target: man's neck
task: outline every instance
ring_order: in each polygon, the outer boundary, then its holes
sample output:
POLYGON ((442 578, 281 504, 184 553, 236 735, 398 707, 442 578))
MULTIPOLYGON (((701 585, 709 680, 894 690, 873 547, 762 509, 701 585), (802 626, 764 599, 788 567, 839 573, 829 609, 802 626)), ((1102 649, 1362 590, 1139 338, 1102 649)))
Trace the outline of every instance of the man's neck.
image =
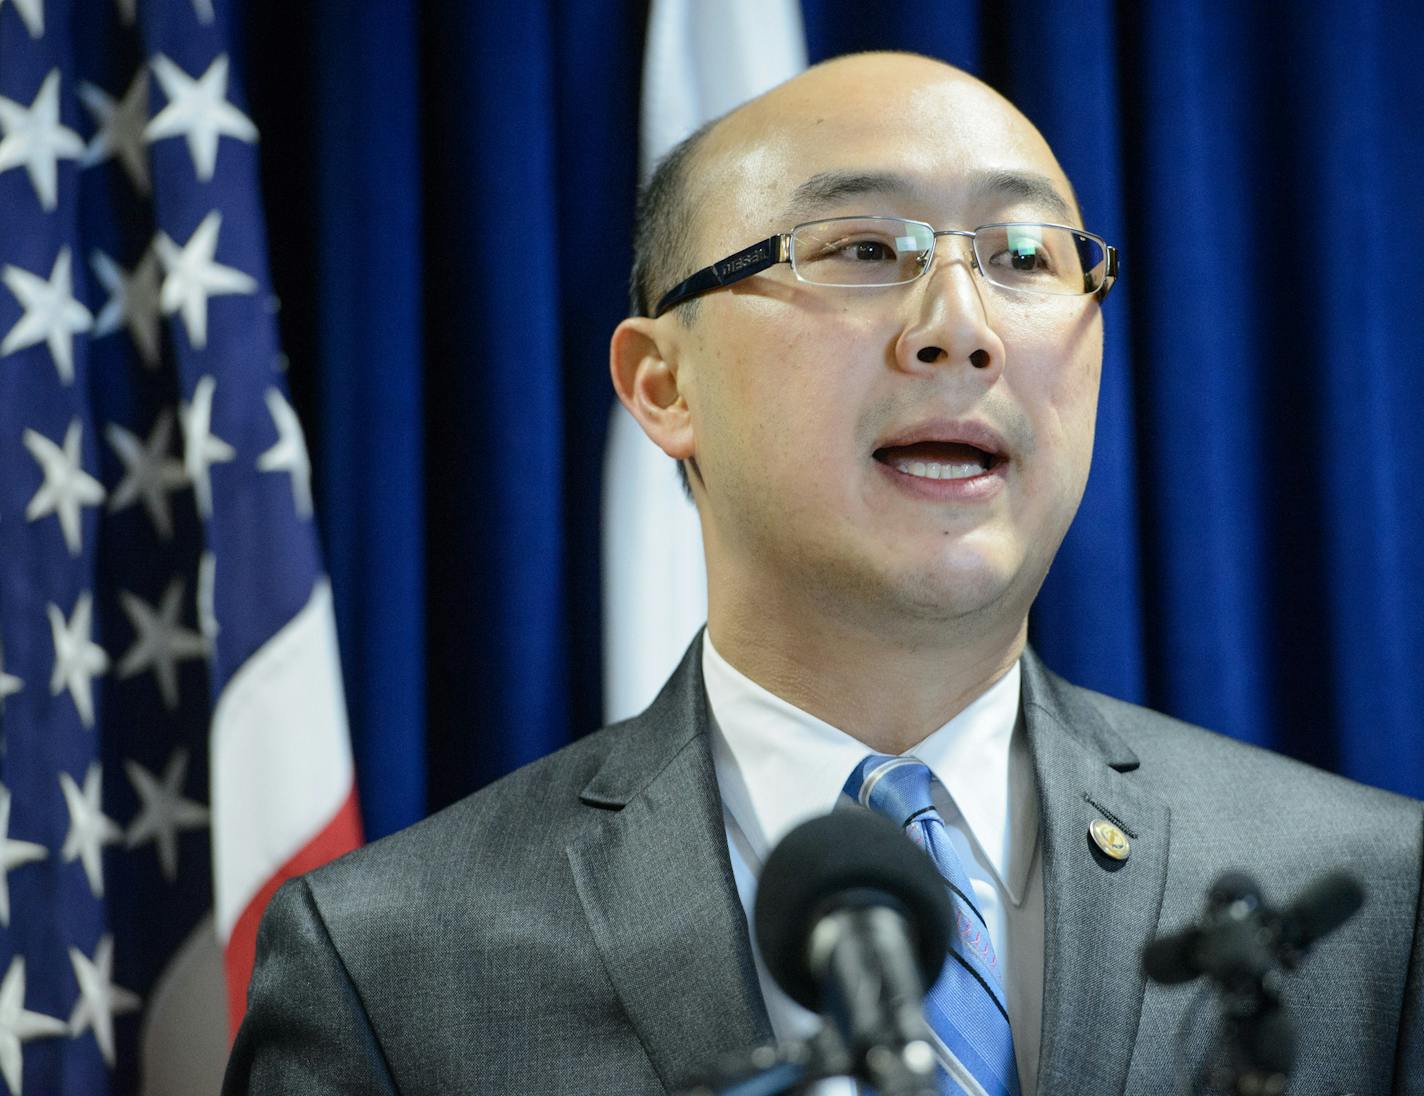
POLYGON ((904 634, 892 637, 843 621, 787 622, 759 607, 720 604, 714 596, 709 607, 709 634, 718 653, 745 676, 788 702, 856 738, 880 753, 899 754, 912 748, 967 707, 1007 671, 1022 653, 1026 637, 1026 619, 994 631, 977 627, 971 641, 962 634, 968 629, 949 626, 907 628, 904 634))

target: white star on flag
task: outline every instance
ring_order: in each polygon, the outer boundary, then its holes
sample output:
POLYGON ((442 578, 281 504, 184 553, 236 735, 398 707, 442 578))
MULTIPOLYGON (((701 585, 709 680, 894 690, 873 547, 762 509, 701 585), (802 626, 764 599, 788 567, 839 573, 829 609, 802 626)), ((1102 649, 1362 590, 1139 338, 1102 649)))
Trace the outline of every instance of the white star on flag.
POLYGON ((213 463, 226 463, 235 459, 235 451, 230 445, 212 433, 211 418, 216 381, 210 374, 201 378, 195 389, 192 403, 183 403, 180 413, 185 442, 185 469, 194 489, 200 515, 204 518, 210 517, 212 510, 210 467, 213 463))
POLYGON ((311 517, 313 510, 311 487, 311 469, 303 432, 296 414, 278 389, 270 386, 265 393, 265 400, 278 434, 278 441, 260 456, 257 462, 258 470, 265 472, 286 472, 290 474, 295 507, 299 515, 304 518, 311 517))
POLYGON ((0 986, 0 1071, 12 1096, 22 1096, 23 1043, 39 1038, 68 1034, 68 1025, 56 1018, 26 1010, 24 1004, 26 981, 24 957, 15 954, 0 986))
POLYGON ((136 17, 136 0, 116 0, 117 6, 119 10, 120 17, 124 25, 131 26, 134 24, 136 17))
POLYGON ((72 1010, 68 1026, 71 1037, 77 1037, 87 1030, 92 1030, 106 1064, 112 1067, 115 1061, 113 1023, 113 1017, 136 1011, 141 1005, 141 998, 136 994, 112 983, 113 936, 106 933, 101 938, 93 960, 87 959, 78 948, 69 947, 69 955, 81 996, 72 1010))
POLYGON ((99 338, 117 331, 125 323, 144 364, 150 368, 157 368, 160 360, 160 276, 158 259, 152 249, 147 250, 131 273, 125 271, 110 256, 97 249, 91 253, 90 263, 97 279, 110 295, 94 322, 93 337, 99 338))
POLYGON ((57 256, 48 281, 13 265, 7 265, 0 278, 26 311, 0 343, 0 357, 45 342, 63 384, 70 385, 74 382, 73 335, 90 330, 93 321, 91 313, 72 294, 72 252, 64 246, 57 256))
POLYGON ((98 249, 90 253, 90 265, 101 286, 108 290, 108 297, 94 321, 94 338, 99 339, 116 332, 123 322, 144 364, 152 369, 158 368, 158 257, 150 247, 131 274, 98 249))
POLYGON ((70 556, 77 558, 82 552, 82 523, 81 506, 97 506, 106 497, 102 485, 81 468, 82 423, 76 416, 69 425, 62 448, 33 429, 26 429, 21 440, 41 468, 44 480, 27 506, 26 519, 33 522, 51 514, 57 515, 70 556))
POLYGON ((61 75, 57 67, 46 77, 29 108, 0 96, 0 129, 5 135, 0 141, 0 172, 24 165, 44 210, 51 211, 56 208, 58 195, 57 164, 59 159, 79 159, 84 153, 84 143, 77 133, 60 123, 59 95, 61 75))
POLYGON ((103 812, 101 807, 102 777, 100 765, 94 761, 88 768, 82 792, 68 773, 60 772, 59 779, 70 817, 70 827, 60 854, 66 864, 80 858, 93 896, 100 899, 104 894, 102 847, 123 841, 123 833, 119 826, 103 812))
POLYGON ((193 79, 162 53, 152 59, 151 67, 170 102, 148 124, 145 131, 146 140, 152 142, 180 135, 185 137, 199 180, 210 181, 214 175, 220 136, 226 135, 249 143, 257 142, 259 132, 249 118, 226 100, 229 72, 229 60, 226 54, 218 56, 200 79, 193 79))
MULTIPOLYGON (((37 39, 44 35, 43 0, 13 0, 14 6, 24 22, 32 38, 37 39)), ((3 7, 4 0, 0 0, 0 7, 3 7)))
POLYGON ((207 215, 181 250, 166 233, 159 231, 153 244, 166 274, 161 289, 160 301, 163 312, 168 315, 180 310, 191 342, 195 348, 205 348, 207 340, 207 305, 209 296, 256 293, 257 281, 245 272, 214 262, 222 218, 221 213, 215 210, 207 215))
POLYGON ((5 708, 5 698, 21 691, 24 685, 23 680, 4 671, 3 645, 0 643, 0 715, 3 715, 5 708))
POLYGON ((79 97, 89 111, 98 130, 90 141, 81 160, 82 167, 96 166, 117 155, 138 194, 147 195, 151 189, 144 132, 148 118, 148 69, 140 67, 121 101, 117 101, 100 87, 88 82, 81 83, 78 90, 79 97))
POLYGON ((202 24, 211 24, 215 18, 215 14, 213 0, 193 0, 193 4, 196 16, 202 24))
POLYGON ((93 594, 85 590, 78 598, 71 618, 67 624, 60 609, 52 603, 46 605, 55 652, 55 661, 50 684, 51 695, 58 696, 67 687, 86 729, 94 726, 92 678, 106 673, 110 662, 103 649, 91 640, 93 594))
POLYGON ((170 454, 174 418, 172 410, 165 408, 158 415, 146 443, 117 423, 106 424, 105 436, 125 467, 124 476, 109 498, 109 511, 116 514, 141 499, 159 537, 166 541, 172 538, 172 517, 168 494, 184 487, 188 482, 182 461, 170 454))
POLYGON ((215 603, 216 581, 216 554, 210 549, 205 549, 199 557, 197 600, 199 627, 201 632, 210 645, 214 642, 221 630, 216 617, 215 603))
POLYGON ((203 828, 209 824, 209 811, 204 805, 184 797, 182 793, 189 758, 186 749, 177 748, 171 757, 161 781, 145 768, 131 760, 125 762, 126 772, 142 802, 140 813, 131 824, 126 839, 126 845, 130 850, 151 840, 155 843, 163 876, 171 883, 177 876, 178 851, 177 838, 179 831, 203 828))
POLYGON ((45 859, 49 852, 44 845, 27 841, 11 839, 8 835, 11 801, 11 792, 0 783, 0 927, 8 927, 10 922, 10 907, 8 881, 8 872, 26 864, 45 859))
POLYGON ((105 499, 105 491, 101 484, 81 468, 82 423, 76 416, 69 425, 62 448, 33 429, 26 429, 21 440, 42 469, 43 482, 29 503, 25 513, 28 521, 33 522, 51 514, 56 514, 70 555, 77 558, 82 552, 82 523, 81 506, 97 506, 105 499))
POLYGON ((179 622, 185 585, 183 578, 173 578, 163 596, 161 607, 156 611, 141 599, 126 590, 119 590, 120 604, 136 633, 134 644, 122 659, 118 668, 119 677, 124 680, 150 668, 154 672, 165 707, 170 711, 176 709, 179 699, 177 665, 179 661, 206 657, 209 645, 202 635, 183 627, 179 622))

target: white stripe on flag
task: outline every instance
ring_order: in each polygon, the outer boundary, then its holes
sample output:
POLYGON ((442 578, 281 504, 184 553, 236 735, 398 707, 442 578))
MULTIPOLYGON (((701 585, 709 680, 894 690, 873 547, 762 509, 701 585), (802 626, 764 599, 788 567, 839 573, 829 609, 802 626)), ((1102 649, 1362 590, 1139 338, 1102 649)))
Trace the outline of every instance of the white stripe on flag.
POLYGON ((240 914, 263 885, 334 818, 352 792, 354 776, 329 582, 320 580, 306 606, 235 674, 217 703, 212 720, 211 765, 212 770, 215 911, 218 939, 225 945, 240 914))
MULTIPOLYGON (((682 494, 673 462, 647 439, 622 406, 614 406, 605 461, 603 512, 604 660, 605 716, 611 721, 638 713, 652 700, 706 616, 705 570, 697 514, 682 494)), ((640 155, 644 178, 661 156, 700 125, 797 74, 807 63, 799 0, 654 0, 650 10, 644 68, 640 155)))

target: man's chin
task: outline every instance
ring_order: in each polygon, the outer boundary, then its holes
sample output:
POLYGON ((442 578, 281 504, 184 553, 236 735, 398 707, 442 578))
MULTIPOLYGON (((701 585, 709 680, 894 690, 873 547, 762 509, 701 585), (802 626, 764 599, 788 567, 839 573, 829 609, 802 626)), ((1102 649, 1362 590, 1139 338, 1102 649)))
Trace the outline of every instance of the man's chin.
POLYGON ((986 623, 1004 614, 1009 604, 1010 584, 998 577, 976 576, 973 580, 965 582, 946 582, 941 575, 911 587, 902 602, 907 613, 928 621, 936 621, 948 624, 973 620, 986 623))
POLYGON ((888 624, 898 619, 911 626, 922 624, 936 626, 970 625, 987 630, 997 630, 998 625, 1011 626, 1027 615, 1027 599, 1016 595, 1016 571, 981 558, 957 557, 935 561, 913 569, 904 569, 881 577, 877 599, 888 624))

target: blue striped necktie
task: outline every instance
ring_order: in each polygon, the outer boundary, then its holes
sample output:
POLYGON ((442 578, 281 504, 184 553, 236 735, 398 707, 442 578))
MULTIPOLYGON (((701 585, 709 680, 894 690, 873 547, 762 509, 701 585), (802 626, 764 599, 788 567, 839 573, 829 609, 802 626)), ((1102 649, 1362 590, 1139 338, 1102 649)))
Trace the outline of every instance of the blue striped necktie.
POLYGON ((1019 1096, 1020 1090, 1000 968, 984 920, 975 903, 969 879, 950 842, 942 817, 934 806, 931 789, 937 782, 928 767, 915 758, 871 755, 859 763, 843 787, 846 795, 898 824, 934 860, 949 889, 956 922, 951 933, 950 953, 940 976, 926 997, 925 1016, 939 1044, 942 1093, 972 1096, 1019 1096))

